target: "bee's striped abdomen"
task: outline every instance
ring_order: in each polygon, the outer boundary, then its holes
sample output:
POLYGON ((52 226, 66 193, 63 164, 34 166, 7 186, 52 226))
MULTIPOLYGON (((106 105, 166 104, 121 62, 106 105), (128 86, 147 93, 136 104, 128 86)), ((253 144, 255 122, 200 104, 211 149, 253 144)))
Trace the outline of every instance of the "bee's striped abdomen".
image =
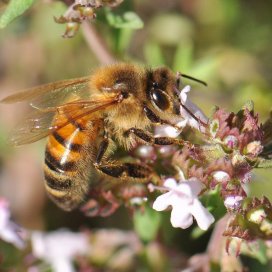
POLYGON ((76 122, 67 118, 68 124, 62 128, 56 130, 51 134, 49 135, 48 142, 46 147, 45 156, 44 172, 45 178, 45 186, 49 195, 57 205, 66 210, 71 210, 77 207, 83 199, 88 187, 88 180, 82 173, 87 169, 83 169, 86 159, 82 154, 86 146, 88 135, 84 130, 87 123, 87 121, 76 122))

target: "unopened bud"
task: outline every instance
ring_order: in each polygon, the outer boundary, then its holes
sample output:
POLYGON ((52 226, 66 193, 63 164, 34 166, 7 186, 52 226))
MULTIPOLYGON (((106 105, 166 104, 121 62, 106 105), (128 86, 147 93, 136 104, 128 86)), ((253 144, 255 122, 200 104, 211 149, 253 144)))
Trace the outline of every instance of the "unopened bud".
POLYGON ((250 143, 246 146, 246 154, 250 154, 254 156, 256 156, 262 152, 263 148, 263 146, 262 146, 260 141, 254 141, 250 143))

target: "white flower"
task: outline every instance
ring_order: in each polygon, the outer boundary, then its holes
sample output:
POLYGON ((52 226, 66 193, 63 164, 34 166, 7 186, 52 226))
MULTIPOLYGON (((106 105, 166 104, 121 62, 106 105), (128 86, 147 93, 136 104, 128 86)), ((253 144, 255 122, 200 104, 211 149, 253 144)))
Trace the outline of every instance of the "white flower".
POLYGON ((174 127, 170 125, 160 125, 155 127, 155 136, 158 137, 168 137, 175 138, 181 133, 183 126, 184 128, 187 122, 186 120, 182 120, 181 122, 176 124, 176 126, 178 126, 182 129, 178 130, 174 127))
POLYGON ((200 119, 200 121, 204 123, 208 123, 208 119, 201 109, 191 101, 188 97, 188 93, 190 92, 191 88, 188 84, 181 90, 179 97, 182 104, 180 107, 180 114, 187 122, 186 126, 187 125, 196 129, 200 131, 201 132, 205 132, 205 128, 199 121, 200 119), (190 114, 186 108, 190 110, 190 114), (195 116, 199 120, 194 119, 195 116), (193 118, 192 113, 194 116, 193 118))
POLYGON ((0 197, 0 238, 7 242, 11 243, 17 247, 17 248, 21 249, 23 248, 25 244, 22 235, 24 232, 24 230, 20 228, 20 227, 10 220, 10 214, 9 205, 7 201, 3 198, 0 197))
POLYGON ((230 180, 230 177, 228 173, 224 171, 214 171, 213 174, 213 178, 218 182, 226 182, 230 180))
POLYGON ((179 97, 181 102, 180 109, 181 120, 180 120, 174 125, 181 129, 176 129, 176 128, 170 125, 165 125, 157 126, 155 129, 155 136, 176 138, 181 132, 183 128, 187 126, 187 125, 200 131, 201 132, 205 132, 206 129, 201 122, 206 123, 208 123, 208 119, 205 115, 200 108, 199 108, 193 103, 191 101, 188 97, 188 94, 191 89, 190 85, 186 85, 181 91, 179 95, 179 97), (190 113, 188 111, 189 109, 190 113))
POLYGON ((172 206, 171 219, 171 223, 173 227, 179 227, 184 229, 189 227, 193 222, 193 217, 195 218, 199 227, 203 230, 207 230, 212 223, 214 222, 214 218, 209 212, 201 203, 198 199, 198 195, 202 189, 202 183, 198 180, 194 178, 187 181, 182 180, 178 183, 174 178, 170 178, 165 181, 164 185, 168 192, 161 195, 157 198, 153 204, 153 209, 160 211, 164 210, 168 208, 168 206, 172 206))
POLYGON ((230 195, 226 197, 224 201, 224 204, 227 209, 236 209, 240 207, 241 205, 241 201, 242 203, 243 198, 242 196, 230 195))
POLYGON ((42 259, 46 261, 52 265, 53 271, 58 272, 75 272, 73 265, 72 266, 73 257, 80 255, 86 254, 89 252, 89 248, 88 237, 83 233, 79 233, 71 232, 67 230, 60 230, 49 233, 38 232, 33 232, 31 239, 32 243, 33 255, 38 258, 42 259))

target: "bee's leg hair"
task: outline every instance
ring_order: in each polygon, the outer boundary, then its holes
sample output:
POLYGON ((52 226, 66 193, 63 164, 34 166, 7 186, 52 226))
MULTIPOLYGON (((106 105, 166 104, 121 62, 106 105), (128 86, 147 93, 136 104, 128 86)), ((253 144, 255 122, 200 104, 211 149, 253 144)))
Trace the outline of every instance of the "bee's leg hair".
POLYGON ((193 144, 189 142, 182 139, 178 139, 169 137, 154 137, 140 129, 134 128, 130 128, 126 133, 127 135, 132 133, 144 141, 151 144, 162 145, 170 145, 175 144, 190 147, 188 148, 193 148, 193 144))

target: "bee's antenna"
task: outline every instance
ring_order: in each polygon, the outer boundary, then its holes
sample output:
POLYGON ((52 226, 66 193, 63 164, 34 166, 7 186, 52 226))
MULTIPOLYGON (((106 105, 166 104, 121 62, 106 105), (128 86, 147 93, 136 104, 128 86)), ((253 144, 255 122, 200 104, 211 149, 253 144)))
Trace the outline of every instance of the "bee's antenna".
POLYGON ((204 86, 208 86, 208 84, 204 81, 201 80, 185 74, 178 72, 177 75, 179 78, 182 77, 189 79, 204 85, 204 86))

